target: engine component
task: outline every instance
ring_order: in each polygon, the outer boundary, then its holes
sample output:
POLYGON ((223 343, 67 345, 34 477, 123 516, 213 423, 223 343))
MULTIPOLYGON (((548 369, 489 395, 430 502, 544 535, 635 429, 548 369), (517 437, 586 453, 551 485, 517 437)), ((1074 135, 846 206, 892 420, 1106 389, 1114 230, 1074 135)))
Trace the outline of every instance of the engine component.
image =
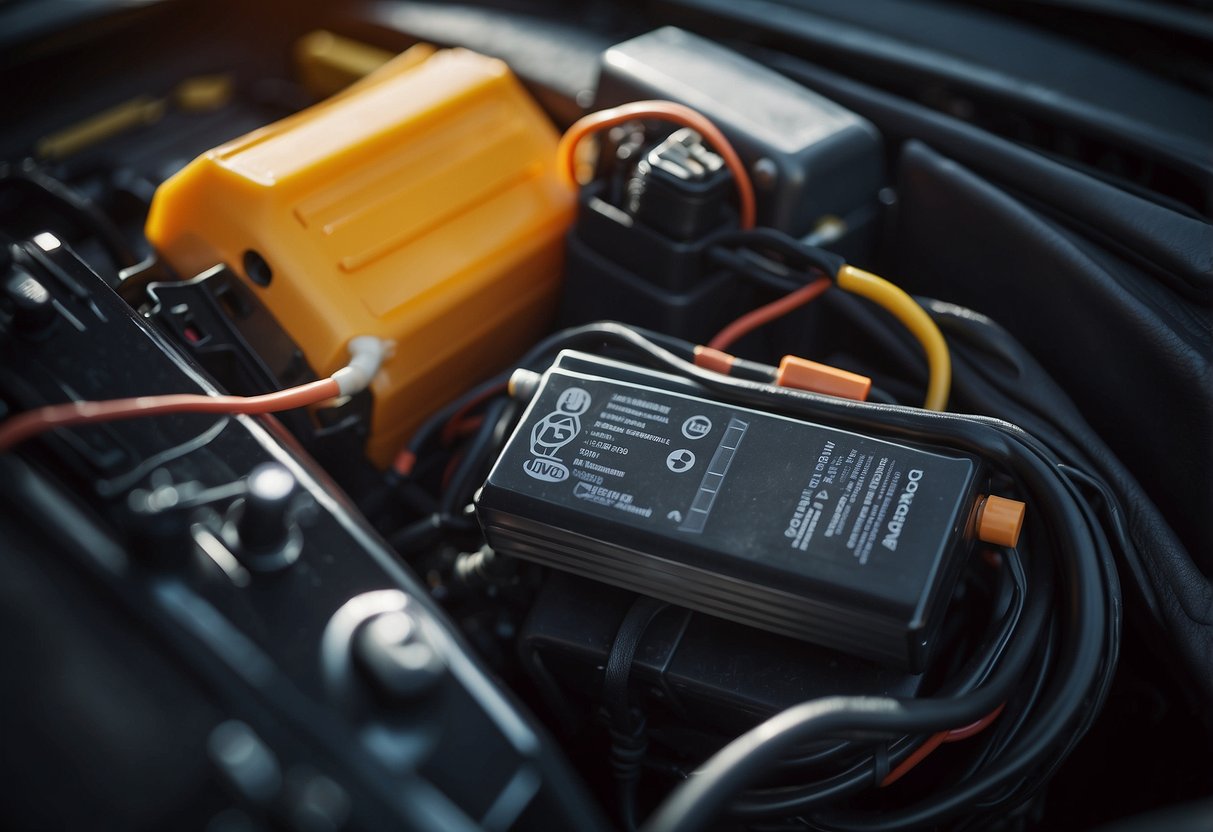
POLYGON ((297 484, 293 474, 283 466, 268 462, 253 469, 246 478, 246 493, 229 506, 227 520, 223 529, 224 542, 249 570, 256 572, 273 572, 290 566, 298 556, 301 546, 301 532, 293 517, 294 496, 297 484))
POLYGON ((540 334, 551 314, 561 266, 561 236, 571 216, 572 196, 555 172, 555 130, 502 63, 461 49, 442 51, 418 64, 414 55, 388 65, 334 98, 216 149, 195 160, 157 190, 146 228, 148 239, 180 275, 188 278, 221 262, 240 272, 305 354, 313 370, 322 376, 342 365, 345 341, 358 333, 394 340, 403 359, 373 385, 374 404, 368 456, 385 466, 428 409, 453 397, 472 379, 521 351, 540 334))
POLYGON ((705 147, 699 135, 688 128, 683 128, 652 149, 638 164, 627 190, 627 210, 637 219, 676 239, 687 240, 702 238, 719 226, 725 195, 730 189, 722 158, 705 147))
MULTIPOLYGON (((263 778, 250 808, 260 825, 310 805, 292 792, 290 778, 308 772, 329 778, 347 806, 333 822, 314 814, 300 828, 340 828, 347 813, 351 828, 599 828, 596 817, 536 729, 500 695, 422 587, 344 501, 337 500, 321 471, 278 441, 274 426, 221 414, 176 413, 150 418, 63 428, 0 458, 0 534, 10 541, 3 567, 62 575, 58 590, 140 625, 138 637, 124 636, 119 645, 156 657, 145 667, 149 688, 109 688, 92 655, 61 667, 54 682, 87 697, 119 690, 156 691, 167 674, 186 673, 199 697, 224 720, 238 720, 263 741, 262 758, 282 760, 284 777, 263 778), (469 762, 472 746, 484 752, 469 762)), ((12 246, 12 262, 3 264, 6 285, 24 281, 23 293, 49 299, 54 315, 38 333, 0 320, 0 339, 10 360, 0 367, 0 408, 27 409, 69 397, 189 391, 218 399, 215 387, 53 235, 12 246)), ((16 731, 23 770, 50 745, 56 749, 36 795, 44 799, 61 785, 48 772, 105 758, 135 783, 140 772, 163 765, 169 781, 216 792, 212 771, 178 750, 151 757, 123 735, 83 732, 59 718, 44 737, 16 731)), ((98 620, 71 606, 58 624, 47 623, 29 637, 54 645, 63 625, 98 620)), ((167 722, 197 719, 184 701, 171 698, 154 706, 167 722)), ((212 755, 229 782, 236 763, 248 760, 251 741, 243 741, 239 753, 212 755)), ((14 673, 47 662, 18 651, 14 673)), ((194 813, 230 801, 221 794, 191 806, 194 813)))
POLYGON ((667 98, 696 108, 723 129, 754 173, 763 195, 759 223, 799 235, 808 234, 824 215, 843 217, 873 201, 882 179, 882 143, 879 134, 869 121, 725 47, 673 27, 665 27, 609 48, 603 55, 595 103, 600 108, 642 98, 667 98))
MULTIPOLYGON (((882 178, 882 144, 878 132, 866 120, 734 52, 673 27, 666 27, 610 48, 603 55, 596 105, 604 108, 637 99, 658 98, 689 105, 720 127, 740 156, 759 196, 759 223, 800 237, 822 231, 820 242, 829 239, 848 251, 873 228, 875 196, 882 178)), ((753 306, 750 294, 705 254, 711 234, 728 220, 718 205, 725 175, 699 137, 680 132, 663 141, 661 135, 623 136, 601 154, 595 178, 581 195, 577 222, 567 241, 570 266, 561 308, 561 322, 570 325, 603 318, 613 318, 693 340, 704 340, 728 321, 728 311, 753 306), (674 151, 692 162, 683 166, 674 151)))
MULTIPOLYGON (((219 265, 190 280, 175 280, 166 274, 161 282, 149 282, 144 291, 152 306, 146 313, 184 352, 200 364, 222 388, 232 394, 257 395, 296 386, 316 379, 300 348, 255 295, 254 288, 227 267, 219 265)), ((371 420, 372 396, 369 390, 312 408, 282 412, 278 418, 354 500, 375 488, 381 475, 363 456, 371 420)))
POLYGON ((569 266, 562 296, 560 318, 569 325, 605 316, 700 340, 725 322, 728 311, 744 303, 745 289, 718 268, 706 267, 705 242, 712 233, 728 226, 734 216, 726 201, 735 174, 726 169, 722 157, 706 146, 700 133, 684 127, 649 149, 633 167, 625 163, 645 138, 630 140, 600 160, 601 175, 580 192, 576 224, 566 238, 569 266))
MULTIPOLYGON (((650 728, 659 729, 659 723, 677 727, 679 740, 704 736, 702 746, 682 750, 686 758, 713 752, 723 738, 734 736, 781 709, 820 696, 839 694, 909 696, 917 694, 923 678, 784 636, 767 633, 717 617, 671 607, 644 631, 629 676, 649 717, 650 728)), ((599 699, 609 655, 619 626, 636 597, 632 593, 562 572, 550 572, 519 635, 520 650, 536 682, 557 708, 568 692, 593 701, 599 699), (554 682, 560 685, 559 692, 548 688, 554 682)))
MULTIPOLYGON (((916 670, 923 669, 961 564, 974 539, 995 540, 1003 511, 986 511, 981 460, 951 452, 909 446, 703 399, 674 389, 659 373, 628 369, 625 381, 609 362, 568 352, 544 376, 528 410, 500 456, 476 503, 488 543, 496 549, 757 627, 916 670)), ((1010 501, 1010 532, 997 538, 1014 544, 1024 507, 1010 501)))

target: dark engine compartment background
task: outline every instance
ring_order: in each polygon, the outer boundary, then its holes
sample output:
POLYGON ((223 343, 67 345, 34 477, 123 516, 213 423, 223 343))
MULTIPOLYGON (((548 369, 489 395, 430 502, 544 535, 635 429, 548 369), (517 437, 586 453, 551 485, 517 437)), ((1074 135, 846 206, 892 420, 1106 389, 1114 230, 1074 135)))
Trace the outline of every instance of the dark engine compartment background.
MULTIPOLYGON (((884 139, 885 186, 848 255, 919 295, 938 297, 991 316, 1029 351, 999 354, 989 396, 956 403, 959 410, 998 416, 1000 396, 1047 415, 1021 426, 1035 433, 1057 431, 1101 475, 1135 493, 1130 534, 1144 554, 1141 574, 1123 574, 1125 628, 1118 675, 1098 723, 1066 763, 1027 823, 1036 828, 1083 828, 1208 795, 1213 781, 1213 589, 1213 477, 1213 386, 1210 306, 1213 287, 1213 97, 1209 58, 1213 29, 1208 3, 1133 4, 1132 15, 1113 17, 1110 4, 895 2, 724 3, 706 0, 663 2, 309 3, 162 2, 126 3, 0 4, 0 76, 7 94, 0 157, 16 165, 47 132, 138 95, 164 95, 185 77, 231 73, 236 95, 221 111, 170 114, 55 165, 55 174, 85 192, 133 240, 140 241, 146 200, 164 178, 197 154, 311 103, 291 78, 290 51, 298 37, 322 27, 396 52, 420 41, 475 50, 506 60, 557 124, 564 127, 589 109, 604 48, 667 23, 719 40, 872 121, 884 139)), ((5 562, 3 647, 10 683, 0 709, 20 727, 0 771, 9 785, 0 812, 22 827, 45 817, 48 802, 71 792, 74 814, 51 813, 63 824, 102 817, 114 828, 178 827, 225 806, 214 771, 204 770, 198 726, 214 716, 213 703, 194 702, 171 661, 159 672, 130 651, 153 651, 145 635, 81 596, 54 566, 29 567, 45 533, 5 511, 2 534, 25 556, 5 562), (157 802, 138 805, 133 791, 155 792, 157 802), (87 725, 54 717, 71 707, 87 725)), ((897 362, 904 335, 889 325, 886 345, 858 339, 831 306, 822 304, 743 343, 739 352, 818 355, 837 365, 866 367, 884 384, 921 383, 922 366, 897 362)), ((46 220, 0 192, 3 231, 16 240, 41 231, 46 220)), ((517 670, 493 668, 526 704, 543 715, 544 699, 517 670)), ((83 259, 123 268, 112 250, 84 244, 83 259)), ((575 764, 604 755, 603 748, 570 749, 575 764)))

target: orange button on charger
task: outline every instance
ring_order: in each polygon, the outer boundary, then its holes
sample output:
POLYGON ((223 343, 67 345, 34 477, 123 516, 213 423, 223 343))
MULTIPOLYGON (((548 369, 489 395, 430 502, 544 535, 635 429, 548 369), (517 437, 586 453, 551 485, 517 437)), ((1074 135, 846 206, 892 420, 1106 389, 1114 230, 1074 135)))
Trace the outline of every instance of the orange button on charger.
POLYGON ((989 544, 1013 548, 1017 545, 1026 512, 1026 504, 1020 501, 990 495, 984 499, 978 510, 977 523, 977 536, 979 540, 989 544))

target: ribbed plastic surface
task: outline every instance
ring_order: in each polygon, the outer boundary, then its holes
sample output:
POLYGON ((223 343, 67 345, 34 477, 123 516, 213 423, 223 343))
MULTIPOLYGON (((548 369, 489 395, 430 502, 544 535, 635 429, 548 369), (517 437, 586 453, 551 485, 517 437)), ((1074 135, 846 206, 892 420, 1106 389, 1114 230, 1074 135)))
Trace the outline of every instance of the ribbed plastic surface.
POLYGON ((562 263, 562 236, 573 215, 573 196, 555 173, 556 131, 502 62, 463 50, 446 50, 419 64, 413 59, 392 62, 333 98, 214 150, 192 162, 157 190, 147 225, 147 237, 181 276, 188 278, 222 261, 241 273, 304 352, 315 373, 325 376, 343 364, 346 341, 359 334, 395 340, 397 353, 372 389, 375 399, 370 454, 385 465, 424 415, 537 339, 551 316, 562 263), (247 267, 250 250, 268 265, 269 280, 247 267))

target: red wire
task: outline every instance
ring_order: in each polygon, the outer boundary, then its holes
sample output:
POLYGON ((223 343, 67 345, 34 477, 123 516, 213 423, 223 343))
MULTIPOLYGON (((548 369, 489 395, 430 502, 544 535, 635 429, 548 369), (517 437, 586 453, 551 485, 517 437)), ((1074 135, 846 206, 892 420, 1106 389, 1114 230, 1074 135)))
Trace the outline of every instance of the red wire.
POLYGON ((6 451, 18 444, 44 432, 61 428, 140 417, 176 413, 262 414, 292 409, 318 403, 341 395, 338 382, 330 378, 267 394, 249 397, 224 395, 172 394, 100 401, 79 401, 37 408, 20 414, 0 423, 0 452, 6 451))
POLYGON ((882 788, 887 787, 900 779, 932 753, 945 741, 948 732, 944 731, 933 735, 900 764, 887 775, 881 783, 882 788))
MULTIPOLYGON (((442 444, 449 445, 456 439, 479 426, 479 422, 465 418, 470 411, 482 404, 490 398, 508 390, 508 382, 502 382, 483 391, 465 403, 450 417, 441 430, 440 437, 442 444)), ((397 456, 393 463, 394 470, 401 476, 409 476, 418 461, 415 453, 406 446, 397 456)))
POLYGON ((412 473, 417 461, 416 455, 413 451, 406 447, 397 456, 393 464, 394 469, 401 477, 408 477, 412 473))
POLYGON ((820 278, 800 288, 779 299, 745 314, 724 328, 706 345, 711 348, 724 351, 742 337, 761 326, 807 304, 825 292, 832 285, 828 278, 820 278))
POLYGON ((979 733, 989 726, 1001 713, 1006 704, 1004 703, 999 705, 996 709, 986 716, 970 725, 948 731, 945 742, 953 742, 967 739, 979 733))
POLYGON ((967 739, 986 729, 1000 714, 1005 706, 1004 702, 983 718, 969 725, 954 729, 939 732, 933 735, 900 764, 888 774, 880 784, 882 788, 890 785, 903 777, 936 750, 940 745, 967 739))
POLYGON ((453 426, 452 437, 452 442, 456 439, 462 438, 476 432, 483 424, 484 420, 484 416, 474 416, 465 419, 453 426))
POLYGON ((471 411, 491 398, 505 392, 508 388, 506 381, 485 390, 462 405, 450 418, 442 429, 441 440, 444 445, 448 445, 461 435, 463 428, 460 424, 471 411))

